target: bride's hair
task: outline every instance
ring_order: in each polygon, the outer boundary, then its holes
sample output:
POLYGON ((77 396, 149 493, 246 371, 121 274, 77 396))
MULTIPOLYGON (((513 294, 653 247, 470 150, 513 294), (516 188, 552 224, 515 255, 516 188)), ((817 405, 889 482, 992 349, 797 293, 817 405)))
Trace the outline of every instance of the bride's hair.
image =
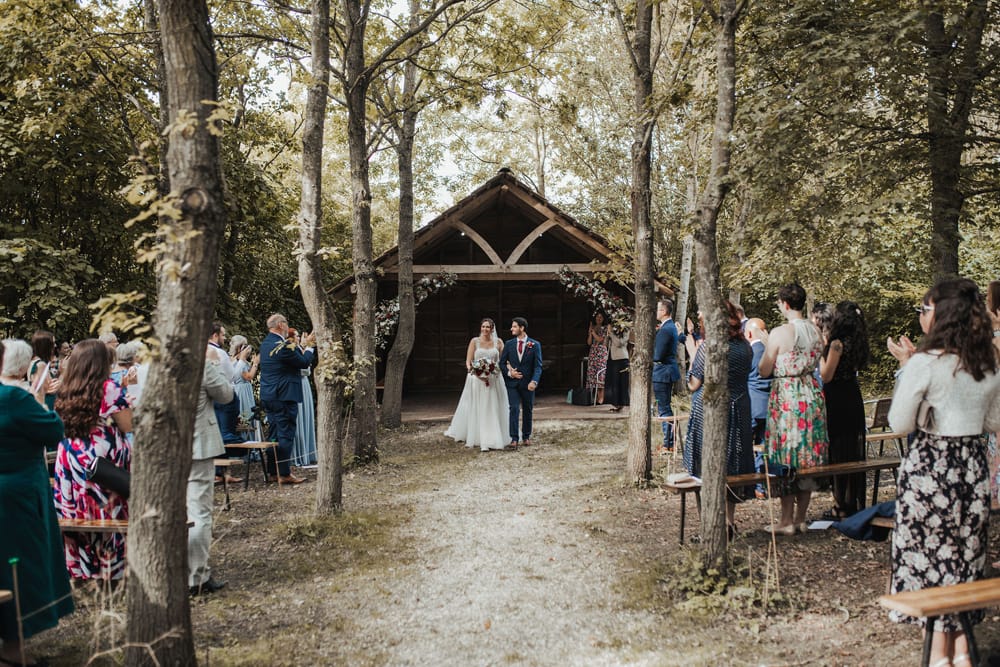
POLYGON ((497 339, 496 328, 495 322, 490 318, 486 317, 486 318, 481 319, 480 326, 481 327, 483 323, 489 323, 491 330, 491 338, 495 340, 497 339))

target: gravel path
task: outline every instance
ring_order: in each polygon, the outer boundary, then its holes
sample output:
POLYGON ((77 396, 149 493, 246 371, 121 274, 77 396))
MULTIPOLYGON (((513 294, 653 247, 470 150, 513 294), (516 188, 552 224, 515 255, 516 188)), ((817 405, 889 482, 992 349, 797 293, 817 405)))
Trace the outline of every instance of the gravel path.
POLYGON ((514 452, 477 453, 456 448, 455 455, 465 460, 439 479, 430 471, 409 471, 425 478, 411 488, 420 508, 404 530, 419 552, 417 562, 381 584, 388 593, 373 599, 392 602, 358 610, 365 620, 354 636, 369 636, 385 651, 386 665, 629 665, 662 664, 647 647, 656 619, 650 614, 621 609, 615 587, 621 568, 622 553, 610 553, 606 541, 593 537, 585 508, 579 505, 581 486, 608 484, 612 460, 617 466, 621 456, 619 448, 591 446, 587 449, 549 444, 543 427, 534 446, 514 452))

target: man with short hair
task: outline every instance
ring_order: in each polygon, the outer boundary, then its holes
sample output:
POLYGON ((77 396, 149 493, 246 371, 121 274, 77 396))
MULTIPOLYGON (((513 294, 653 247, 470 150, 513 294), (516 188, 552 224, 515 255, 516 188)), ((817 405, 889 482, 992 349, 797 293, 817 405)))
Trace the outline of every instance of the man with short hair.
MULTIPOLYGON (((658 417, 673 417, 671 405, 673 386, 680 378, 680 372, 677 360, 676 351, 679 338, 677 328, 672 320, 673 302, 669 299, 661 299, 657 306, 657 318, 660 324, 655 337, 653 357, 652 386, 657 405, 658 417)), ((662 420, 663 446, 667 451, 673 451, 673 424, 662 420)))
POLYGON ((106 345, 110 349, 113 351, 116 349, 119 343, 117 336, 114 332, 107 332, 100 334, 98 340, 106 345))
MULTIPOLYGON (((206 353, 206 359, 218 365, 222 374, 233 386, 237 378, 235 366, 225 348, 227 337, 226 328, 218 321, 213 321, 206 353)), ((224 402, 215 402, 213 407, 224 444, 228 445, 244 441, 237 431, 240 406, 238 397, 234 395, 231 400, 224 402)), ((223 482, 222 474, 227 476, 226 483, 236 483, 243 482, 242 478, 230 475, 222 468, 217 468, 215 480, 218 484, 223 482)), ((225 453, 231 457, 239 457, 244 452, 227 449, 225 453)))
POLYGON ((508 448, 514 449, 520 446, 531 446, 532 420, 534 393, 540 380, 542 369, 542 359, 541 344, 527 335, 527 320, 522 317, 515 317, 512 321, 511 328, 512 338, 505 343, 499 361, 501 373, 504 379, 509 401, 509 429, 511 441, 508 448), (519 415, 523 409, 523 420, 519 415))
POLYGON ((303 335, 301 341, 306 350, 301 352, 295 342, 288 340, 288 320, 281 313, 274 313, 267 320, 268 333, 260 345, 260 399, 269 421, 272 435, 276 435, 278 444, 276 467, 279 481, 283 483, 298 484, 307 480, 291 474, 290 461, 295 438, 298 404, 303 401, 301 369, 309 368, 314 355, 315 337, 312 333, 303 335))
POLYGON ((193 458, 187 488, 187 519, 195 524, 188 530, 188 557, 189 573, 188 582, 191 595, 216 592, 227 584, 212 578, 208 560, 212 534, 214 486, 214 458, 224 453, 223 443, 212 406, 214 401, 225 403, 233 398, 232 384, 223 374, 219 365, 206 358, 196 415, 192 454, 193 458))

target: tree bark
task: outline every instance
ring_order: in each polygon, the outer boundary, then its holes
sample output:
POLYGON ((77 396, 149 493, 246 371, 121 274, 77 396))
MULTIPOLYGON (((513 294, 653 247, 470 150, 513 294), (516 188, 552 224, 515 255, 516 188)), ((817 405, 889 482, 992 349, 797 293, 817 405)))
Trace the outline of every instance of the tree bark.
POLYGON ((356 428, 353 432, 355 462, 362 464, 378 461, 377 441, 375 317, 377 283, 374 269, 371 218, 371 192, 367 149, 366 100, 371 75, 365 64, 364 44, 368 6, 356 0, 343 0, 346 22, 345 75, 344 91, 348 115, 348 140, 352 197, 352 259, 355 284, 353 335, 353 359, 355 372, 354 405, 356 428))
POLYGON ((299 219, 299 255, 298 268, 301 293, 316 334, 319 359, 314 375, 317 392, 317 443, 318 473, 315 504, 316 513, 321 515, 339 511, 342 507, 342 463, 341 416, 343 412, 344 381, 338 370, 347 367, 338 322, 324 286, 321 254, 323 218, 322 207, 322 164, 325 121, 330 73, 329 65, 330 49, 329 28, 330 0, 313 0, 311 4, 311 55, 312 71, 307 96, 303 126, 302 186, 299 219))
POLYGON ((703 487, 702 492, 702 550, 706 563, 719 563, 724 570, 728 565, 725 511, 726 489, 725 485, 729 415, 727 318, 722 303, 717 242, 717 223, 719 212, 730 187, 731 136, 735 113, 735 36, 739 15, 735 0, 720 0, 717 13, 713 14, 716 31, 717 106, 714 125, 710 175, 695 212, 696 280, 700 309, 704 315, 706 332, 706 362, 703 389, 704 424, 702 458, 703 487))
POLYGON ((653 232, 650 218, 651 206, 651 141, 655 120, 652 110, 653 74, 651 63, 651 38, 653 7, 649 0, 638 0, 636 7, 634 42, 631 46, 633 65, 633 97, 635 120, 631 153, 631 219, 635 241, 636 262, 635 269, 635 319, 633 323, 635 346, 630 359, 630 400, 634 408, 629 411, 629 435, 626 468, 626 481, 637 485, 647 483, 651 476, 652 462, 650 442, 651 428, 650 403, 653 342, 655 333, 655 296, 653 261, 653 232))
MULTIPOLYGON (((417 67, 413 59, 419 46, 415 40, 410 49, 410 59, 404 65, 401 120, 397 128, 397 142, 396 147, 399 182, 398 253, 399 272, 398 277, 399 316, 396 334, 392 347, 387 357, 381 413, 383 426, 394 427, 401 426, 401 404, 405 368, 415 340, 415 303, 413 279, 414 220, 413 171, 413 151, 418 113, 414 104, 417 85, 417 67)), ((414 31, 419 23, 420 0, 410 0, 410 29, 414 31)))
POLYGON ((166 196, 170 190, 169 177, 167 170, 167 158, 168 138, 164 136, 164 132, 169 122, 168 117, 168 101, 165 67, 156 0, 143 0, 145 30, 152 38, 150 44, 153 58, 156 64, 156 77, 159 107, 159 114, 157 132, 158 139, 159 177, 157 183, 157 188, 160 196, 166 196))
POLYGON ((978 72, 981 55, 983 34, 987 21, 987 0, 971 0, 952 32, 945 27, 945 18, 940 8, 929 10, 925 16, 927 47, 927 119, 929 132, 928 153, 932 191, 931 202, 932 241, 931 250, 935 280, 957 276, 959 272, 958 250, 960 241, 959 222, 965 198, 961 188, 962 158, 966 144, 973 101, 979 79, 978 72))
POLYGON ((143 410, 138 413, 132 464, 132 489, 128 538, 127 665, 196 665, 191 625, 188 590, 186 487, 191 462, 193 427, 209 329, 216 297, 220 244, 225 225, 218 137, 210 132, 207 118, 214 108, 202 102, 217 100, 217 68, 207 7, 204 0, 161 0, 159 7, 170 119, 173 126, 167 158, 171 194, 180 217, 160 233, 166 242, 159 268, 158 304, 154 317, 154 328, 159 347, 151 368, 143 410))

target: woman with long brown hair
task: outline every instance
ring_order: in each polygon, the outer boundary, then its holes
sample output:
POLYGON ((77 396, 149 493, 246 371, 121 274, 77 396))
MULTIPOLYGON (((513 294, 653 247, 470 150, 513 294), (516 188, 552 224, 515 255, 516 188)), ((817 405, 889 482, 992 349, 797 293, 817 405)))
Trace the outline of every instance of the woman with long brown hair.
MULTIPOLYGON (((989 317, 977 286, 967 278, 941 281, 926 293, 918 309, 920 325, 925 334, 918 348, 905 336, 896 341, 888 340, 889 351, 899 360, 900 369, 888 420, 894 432, 918 432, 898 471, 896 524, 892 536, 891 593, 960 583, 983 578, 985 568, 990 502, 986 443, 982 433, 1000 428, 1000 385, 989 317)), ((930 660, 933 665, 971 665, 968 642, 957 614, 940 617, 933 628, 924 628, 933 634, 930 660)), ((891 612, 892 620, 926 626, 926 620, 891 612)), ((982 621, 982 611, 967 614, 972 624, 982 621)))
MULTIPOLYGON (((62 381, 55 407, 63 421, 66 437, 59 444, 55 472, 55 504, 60 517, 77 519, 128 519, 127 501, 116 493, 101 487, 87 479, 87 471, 97 458, 104 458, 119 468, 130 470, 131 448, 125 434, 132 429, 132 411, 123 389, 110 378, 112 355, 103 342, 89 338, 77 344, 62 371, 62 381)), ((64 541, 67 569, 74 579, 118 579, 123 575, 125 560, 125 536, 120 534, 66 533, 64 541)))

